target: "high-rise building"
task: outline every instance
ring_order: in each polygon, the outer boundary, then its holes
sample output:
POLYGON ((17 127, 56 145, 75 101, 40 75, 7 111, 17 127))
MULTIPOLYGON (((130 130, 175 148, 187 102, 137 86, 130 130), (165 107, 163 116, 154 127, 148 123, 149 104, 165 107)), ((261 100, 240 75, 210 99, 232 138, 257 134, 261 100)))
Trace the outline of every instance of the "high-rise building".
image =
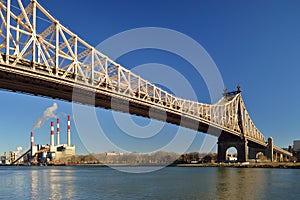
POLYGON ((293 153, 295 157, 296 157, 298 162, 300 161, 300 140, 294 140, 293 143, 293 153))
POLYGON ((293 150, 296 151, 300 151, 300 140, 294 140, 293 143, 293 150))

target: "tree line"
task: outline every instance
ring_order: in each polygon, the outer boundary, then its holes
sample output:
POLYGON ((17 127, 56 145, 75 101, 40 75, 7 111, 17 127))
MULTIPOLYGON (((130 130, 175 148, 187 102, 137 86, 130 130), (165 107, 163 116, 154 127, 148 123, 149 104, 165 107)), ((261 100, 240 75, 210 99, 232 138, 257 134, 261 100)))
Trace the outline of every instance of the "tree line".
POLYGON ((181 155, 173 152, 159 151, 151 154, 132 153, 126 154, 118 154, 116 153, 112 154, 104 153, 97 154, 79 155, 73 156, 67 159, 68 162, 76 163, 89 164, 125 164, 134 165, 139 164, 137 165, 160 164, 176 164, 205 163, 209 163, 216 162, 217 158, 217 153, 209 153, 207 154, 195 152, 187 153, 181 155))

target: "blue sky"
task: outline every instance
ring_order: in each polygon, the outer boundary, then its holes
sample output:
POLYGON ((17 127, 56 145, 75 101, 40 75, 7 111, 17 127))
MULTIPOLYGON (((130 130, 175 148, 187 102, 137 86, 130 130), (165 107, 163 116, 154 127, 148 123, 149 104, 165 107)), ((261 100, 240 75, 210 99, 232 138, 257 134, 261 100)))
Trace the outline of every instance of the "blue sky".
MULTIPOLYGON (((39 2, 56 18, 64 25, 95 47, 107 38, 126 30, 143 27, 159 27, 171 29, 182 33, 194 39, 205 48, 216 64, 222 76, 224 83, 229 90, 235 90, 238 83, 242 88, 244 101, 253 121, 266 138, 272 135, 276 145, 284 147, 291 145, 294 139, 299 139, 300 126, 299 119, 300 108, 299 104, 300 44, 300 3, 296 1, 180 1, 169 0, 161 1, 156 0, 150 1, 126 0, 98 1, 94 0, 76 1, 40 0, 39 2)), ((17 146, 29 148, 29 135, 34 124, 46 108, 51 106, 55 101, 58 105, 57 115, 61 116, 62 125, 61 130, 66 132, 66 114, 72 114, 72 105, 66 102, 39 97, 0 91, 1 112, 0 119, 0 134, 2 138, 0 142, 0 152, 15 150, 17 146)), ((129 69, 135 66, 152 62, 162 63, 170 66, 182 73, 194 87, 200 102, 210 102, 208 91, 203 80, 195 75, 193 68, 184 60, 166 52, 148 50, 133 52, 123 56, 117 61, 129 69)), ((179 128, 173 125, 166 125, 160 134, 159 139, 153 138, 149 141, 133 140, 126 139, 114 122, 110 111, 97 108, 97 115, 108 131, 112 140, 129 151, 138 151, 147 152, 164 145, 179 128)), ((36 130, 36 143, 49 143, 49 120, 40 129, 36 130)), ((77 146, 78 153, 86 153, 85 148, 81 143, 77 132, 73 126, 73 141, 77 146)), ((198 151, 205 134, 199 133, 189 151, 198 151)), ((147 125, 150 120, 133 117, 135 122, 141 125, 147 125)), ((62 132, 62 142, 65 139, 62 132)), ((115 149, 106 149, 110 151, 115 149)))

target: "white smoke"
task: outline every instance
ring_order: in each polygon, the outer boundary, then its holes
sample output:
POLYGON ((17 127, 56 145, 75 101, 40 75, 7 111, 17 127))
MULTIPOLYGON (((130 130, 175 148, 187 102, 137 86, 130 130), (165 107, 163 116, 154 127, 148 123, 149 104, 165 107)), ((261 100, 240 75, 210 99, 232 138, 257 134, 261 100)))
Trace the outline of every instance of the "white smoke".
POLYGON ((47 108, 44 112, 42 117, 39 117, 38 121, 35 123, 34 128, 35 129, 37 129, 41 127, 44 123, 46 121, 51 118, 57 118, 57 117, 54 112, 56 111, 58 107, 56 103, 52 103, 54 104, 52 106, 47 108))
POLYGON ((20 146, 16 148, 15 154, 16 156, 20 156, 23 150, 24 149, 20 146))

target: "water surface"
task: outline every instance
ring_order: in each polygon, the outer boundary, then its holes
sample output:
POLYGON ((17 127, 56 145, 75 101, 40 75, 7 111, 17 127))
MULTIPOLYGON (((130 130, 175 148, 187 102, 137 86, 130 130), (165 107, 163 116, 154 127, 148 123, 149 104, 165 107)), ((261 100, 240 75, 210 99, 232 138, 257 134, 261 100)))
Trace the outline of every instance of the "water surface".
POLYGON ((123 172, 107 167, 79 167, 81 166, 69 167, 64 166, 60 167, 0 167, 0 180, 1 194, 0 199, 108 199, 293 199, 300 199, 299 183, 300 179, 300 170, 294 169, 270 169, 226 168, 216 168, 168 167, 161 170, 149 173, 132 174, 123 172))

